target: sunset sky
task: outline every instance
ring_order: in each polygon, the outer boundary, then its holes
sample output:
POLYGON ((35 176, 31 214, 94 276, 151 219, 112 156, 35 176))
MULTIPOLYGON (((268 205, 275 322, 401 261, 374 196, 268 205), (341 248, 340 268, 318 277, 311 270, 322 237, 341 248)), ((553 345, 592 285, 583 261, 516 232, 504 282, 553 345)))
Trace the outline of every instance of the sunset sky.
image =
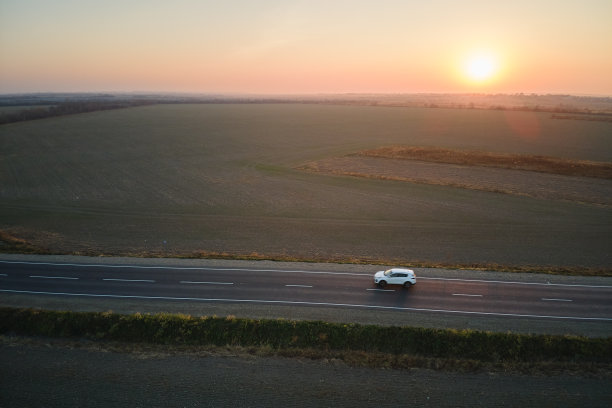
POLYGON ((0 93, 105 91, 120 92, 271 93, 419 93, 423 92, 558 93, 612 95, 612 0, 514 0, 510 1, 442 0, 223 0, 0 0, 0 93))

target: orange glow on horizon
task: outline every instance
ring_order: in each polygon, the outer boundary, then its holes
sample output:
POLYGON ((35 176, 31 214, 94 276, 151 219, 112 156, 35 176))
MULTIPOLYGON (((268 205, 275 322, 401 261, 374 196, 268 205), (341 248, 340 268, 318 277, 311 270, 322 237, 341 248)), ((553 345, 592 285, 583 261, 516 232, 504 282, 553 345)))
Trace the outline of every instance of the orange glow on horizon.
POLYGON ((612 2, 603 0, 567 2, 517 0, 511 4, 468 0, 460 4, 449 0, 419 3, 390 1, 386 8, 370 1, 334 2, 315 0, 290 2, 243 0, 239 8, 230 2, 199 2, 180 0, 170 3, 159 2, 143 7, 136 2, 113 0, 90 2, 27 0, 8 0, 0 3, 0 93, 43 92, 136 91, 218 93, 447 93, 560 93, 612 95, 612 53, 602 51, 612 49, 612 2), (551 7, 555 8, 555 19, 550 18, 551 7))

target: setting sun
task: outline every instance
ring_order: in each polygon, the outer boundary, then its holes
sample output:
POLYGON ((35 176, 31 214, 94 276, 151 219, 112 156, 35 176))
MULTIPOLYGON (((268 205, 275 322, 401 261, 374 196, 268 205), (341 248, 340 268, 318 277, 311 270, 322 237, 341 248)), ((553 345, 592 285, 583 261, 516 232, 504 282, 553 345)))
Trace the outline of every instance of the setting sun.
POLYGON ((464 69, 465 73, 470 80, 478 82, 486 81, 492 79, 495 75, 498 69, 497 63, 494 57, 487 55, 477 55, 469 58, 466 63, 464 69))
POLYGON ((0 93, 40 92, 141 91, 266 94, 325 93, 447 93, 480 92, 505 93, 544 93, 612 95, 612 53, 602 51, 612 49, 612 0, 589 0, 558 2, 552 0, 499 2, 437 0, 428 2, 386 1, 384 7, 370 0, 338 1, 319 0, 297 1, 282 0, 225 2, 182 0, 159 2, 111 0, 100 2, 65 0, 0 0, 0 93))

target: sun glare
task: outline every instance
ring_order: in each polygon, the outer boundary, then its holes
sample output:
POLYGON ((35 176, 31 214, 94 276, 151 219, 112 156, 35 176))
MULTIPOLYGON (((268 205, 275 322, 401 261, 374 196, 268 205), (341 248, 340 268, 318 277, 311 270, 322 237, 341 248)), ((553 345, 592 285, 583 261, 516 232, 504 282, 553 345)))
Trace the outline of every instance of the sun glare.
POLYGON ((468 59, 465 65, 465 73, 470 80, 477 82, 481 82, 486 81, 492 78, 495 74, 497 70, 497 64, 495 60, 492 56, 486 55, 478 55, 472 57, 468 59))

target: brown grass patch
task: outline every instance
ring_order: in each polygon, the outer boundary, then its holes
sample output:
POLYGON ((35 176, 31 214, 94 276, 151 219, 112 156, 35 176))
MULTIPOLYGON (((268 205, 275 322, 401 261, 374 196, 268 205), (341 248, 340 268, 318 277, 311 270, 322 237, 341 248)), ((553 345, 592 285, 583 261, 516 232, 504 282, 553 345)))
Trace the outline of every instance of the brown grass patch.
POLYGON ((561 115, 555 114, 550 117, 553 119, 559 119, 578 120, 595 121, 608 122, 612 123, 612 118, 609 114, 589 115, 561 115))
POLYGON ((431 147, 399 146, 389 146, 375 149, 362 151, 354 154, 356 156, 361 156, 421 161, 472 166, 492 167, 532 171, 571 176, 588 177, 607 179, 612 179, 612 163, 574 160, 535 155, 526 155, 504 154, 488 152, 455 150, 431 147))
POLYGON ((26 240, 15 236, 6 231, 0 230, 0 252, 16 253, 37 254, 47 254, 50 253, 46 250, 38 247, 26 240))

